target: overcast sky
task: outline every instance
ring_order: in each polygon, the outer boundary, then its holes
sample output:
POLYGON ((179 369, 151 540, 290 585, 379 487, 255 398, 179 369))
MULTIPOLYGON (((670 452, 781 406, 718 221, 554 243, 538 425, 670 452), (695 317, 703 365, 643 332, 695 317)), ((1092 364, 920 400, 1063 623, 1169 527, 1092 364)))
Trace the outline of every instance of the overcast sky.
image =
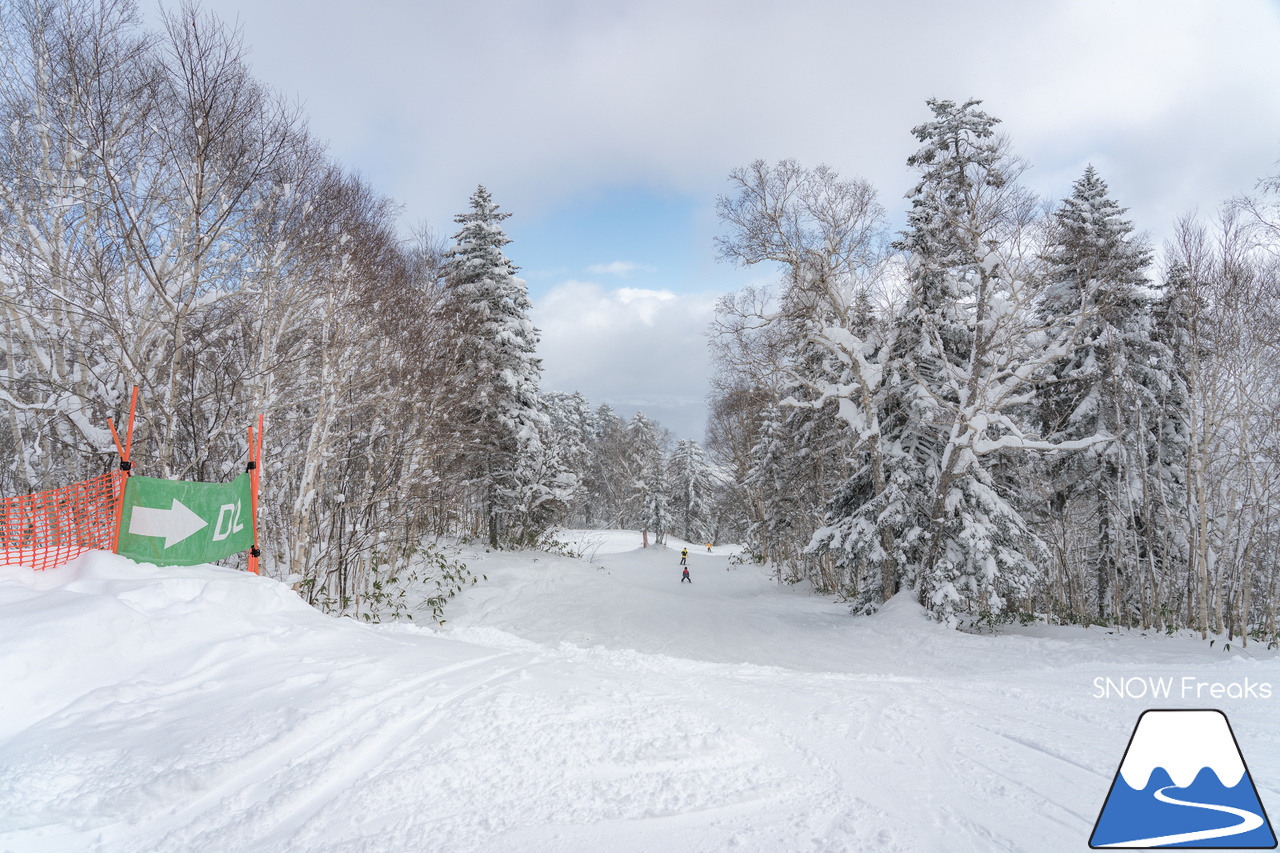
POLYGON ((1195 209, 1206 215, 1280 166, 1280 4, 1263 0, 1114 2, 922 2, 646 0, 642 2, 454 0, 206 0, 204 8, 242 27, 256 75, 303 105, 311 126, 337 159, 403 205, 406 228, 424 221, 448 237, 476 184, 485 184, 508 213, 509 255, 528 281, 542 338, 545 389, 577 390, 628 415, 640 407, 683 437, 701 438, 707 374, 704 330, 719 294, 773 271, 740 270, 714 262, 715 200, 730 169, 758 158, 827 165, 874 183, 896 226, 903 222, 912 127, 928 118, 926 98, 981 98, 1032 168, 1023 181, 1040 194, 1061 199, 1089 162, 1095 165, 1129 215, 1159 245, 1176 217, 1195 209))

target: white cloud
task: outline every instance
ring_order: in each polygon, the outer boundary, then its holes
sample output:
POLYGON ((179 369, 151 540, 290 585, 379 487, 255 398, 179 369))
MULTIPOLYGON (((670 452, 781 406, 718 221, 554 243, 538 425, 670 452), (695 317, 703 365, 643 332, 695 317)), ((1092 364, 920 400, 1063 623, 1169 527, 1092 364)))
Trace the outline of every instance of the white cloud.
POLYGON ((596 275, 612 275, 625 278, 636 272, 652 272, 656 271, 653 267, 629 261, 614 261, 609 263, 590 265, 586 271, 596 275))
MULTIPOLYGON (((1280 151, 1280 86, 1276 86, 1275 45, 1280 43, 1280 9, 1273 0, 1053 0, 1043 3, 1009 0, 877 2, 865 0, 648 0, 641 2, 482 0, 473 3, 367 0, 356 13, 346 0, 206 0, 204 8, 242 25, 255 73, 289 97, 298 97, 315 135, 330 142, 333 156, 405 205, 405 222, 450 223, 479 182, 490 188, 506 210, 533 219, 623 184, 703 198, 695 239, 707 246, 718 229, 713 205, 730 169, 760 158, 822 163, 872 182, 894 221, 901 224, 912 179, 904 161, 917 145, 909 130, 927 119, 926 98, 980 98, 1033 168, 1023 178, 1037 192, 1061 199, 1091 161, 1136 226, 1162 239, 1179 215, 1196 207, 1205 212, 1275 171, 1280 151)), ((701 408, 708 369, 702 332, 716 299, 633 288, 610 290, 590 282, 565 282, 539 299, 534 313, 543 330, 548 387, 579 389, 597 401, 674 401, 674 413, 701 408)), ((590 267, 589 275, 622 277, 643 272, 636 262, 621 260, 590 267)), ((698 281, 698 273, 663 262, 669 281, 698 281)), ((547 263, 528 279, 553 283, 568 274, 547 263)), ((587 258, 629 256, 625 245, 587 258)))
POLYGON ((624 418, 641 409, 681 436, 702 440, 710 366, 705 332, 712 319, 717 298, 715 294, 677 294, 666 291, 628 288, 609 290, 595 282, 569 281, 556 286, 535 301, 531 318, 542 333, 539 354, 543 361, 543 387, 548 390, 581 391, 593 404, 610 403, 624 418))
POLYGON ((1105 163, 1103 176, 1139 226, 1162 233, 1177 214, 1197 206, 1206 210, 1272 172, 1280 149, 1280 88, 1275 87, 1275 45, 1280 42, 1280 12, 1269 0, 1130 0, 907 2, 796 0, 785 7, 763 0, 657 0, 627 3, 569 0, 548 4, 501 0, 467 3, 368 0, 357 15, 335 0, 210 0, 205 7, 244 26, 255 69, 288 96, 299 95, 319 137, 331 139, 335 155, 406 205, 406 219, 447 223, 480 181, 489 186, 507 209, 534 216, 605 184, 641 183, 715 198, 729 169, 757 158, 826 162, 847 175, 863 175, 879 188, 890 211, 900 215, 911 179, 903 162, 915 146, 909 129, 928 117, 924 99, 979 97, 1004 123, 1017 151, 1037 167, 1027 178, 1039 191, 1064 196, 1086 162, 1105 163))

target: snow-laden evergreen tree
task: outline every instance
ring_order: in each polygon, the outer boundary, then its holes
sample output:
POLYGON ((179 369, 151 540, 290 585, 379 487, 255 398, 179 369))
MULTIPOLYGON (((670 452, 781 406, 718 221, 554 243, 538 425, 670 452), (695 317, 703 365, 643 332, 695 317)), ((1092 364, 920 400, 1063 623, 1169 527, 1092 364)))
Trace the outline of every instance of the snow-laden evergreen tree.
POLYGON ((586 492, 581 525, 588 528, 620 528, 626 526, 626 499, 630 493, 631 481, 626 462, 626 424, 608 404, 602 404, 592 414, 592 427, 587 438, 587 459, 584 484, 586 492))
POLYGON ((889 466, 885 489, 874 503, 855 510, 854 537, 873 549, 891 541, 894 562, 927 607, 946 623, 955 624, 961 610, 995 617, 1031 589, 1043 548, 992 475, 990 454, 1002 447, 1024 445, 1028 437, 1010 415, 1046 342, 1030 328, 1031 288, 1017 262, 1022 234, 1033 204, 1016 182, 1021 166, 994 130, 999 120, 978 109, 979 100, 961 104, 935 99, 928 102, 934 118, 912 130, 922 147, 907 160, 920 176, 912 192, 908 226, 897 246, 910 253, 910 297, 900 315, 887 364, 881 420, 889 466))
POLYGON ((539 335, 529 319, 530 304, 525 283, 502 251, 510 241, 500 225, 511 214, 499 211, 489 192, 481 185, 470 198, 470 210, 454 218, 461 227, 450 252, 446 273, 463 333, 459 362, 462 368, 458 381, 472 392, 472 405, 464 424, 470 431, 470 446, 464 453, 464 463, 470 467, 479 495, 483 520, 491 548, 516 539, 526 544, 532 531, 515 520, 561 471, 551 472, 542 460, 547 450, 540 440, 547 420, 537 404, 542 362, 534 355, 539 335))
POLYGON ((866 554, 847 551, 832 520, 845 518, 843 502, 853 492, 869 499, 876 494, 877 477, 883 472, 878 411, 875 404, 881 380, 880 359, 883 352, 883 334, 863 285, 851 280, 843 285, 850 295, 844 308, 818 325, 813 323, 798 345, 790 382, 782 388, 781 429, 791 447, 776 459, 773 490, 789 513, 784 527, 792 530, 793 541, 776 535, 772 547, 776 562, 787 570, 779 579, 808 579, 820 592, 841 594, 869 593, 877 584, 866 576, 877 564, 866 559, 866 554))
MULTIPOLYGON (((1049 369, 1037 388, 1036 415, 1040 434, 1056 443, 1076 441, 1097 435, 1106 438, 1086 448, 1059 453, 1048 462, 1049 511, 1052 515, 1095 519, 1075 553, 1089 563, 1094 580, 1098 619, 1120 619, 1126 602, 1132 607, 1151 597, 1136 585, 1145 577, 1156 577, 1169 557, 1167 509, 1182 504, 1161 436, 1168 417, 1179 417, 1168 409, 1176 392, 1165 372, 1169 364, 1168 349, 1156 339, 1145 274, 1151 255, 1123 215, 1125 210, 1109 197, 1107 185, 1090 165, 1053 217, 1052 241, 1044 255, 1048 265, 1042 309, 1047 320, 1077 314, 1080 326, 1072 352, 1049 369)), ((1182 432, 1175 425, 1167 440, 1182 432)))
POLYGON ((662 544, 671 527, 670 497, 666 479, 664 436, 659 427, 642 413, 638 412, 626 426, 623 464, 629 491, 625 502, 627 524, 642 531, 646 545, 651 540, 656 545, 662 544))
MULTIPOLYGON (((1153 421, 1149 426, 1152 446, 1145 461, 1158 490, 1150 496, 1150 505, 1159 522, 1150 531, 1152 556, 1164 558, 1164 584, 1175 584, 1181 575, 1196 592, 1186 594, 1187 624, 1199 624, 1203 632, 1210 623, 1206 600, 1211 593, 1205 587, 1213 558, 1208 542, 1211 511, 1200 511, 1209 501, 1210 481, 1216 474, 1211 469, 1213 457, 1231 455, 1217 453, 1217 440, 1230 434, 1229 442, 1242 444, 1241 454, 1249 458, 1250 439, 1239 440, 1250 431, 1247 413, 1239 430, 1221 425, 1215 430, 1205 422, 1217 419, 1205 416, 1208 408, 1195 405, 1205 373, 1232 376, 1244 372, 1216 359, 1230 359, 1233 354, 1213 353, 1198 328, 1207 308, 1191 269, 1181 262, 1174 262, 1167 272, 1152 307, 1156 340, 1148 371, 1155 381, 1151 390, 1153 421), (1203 364, 1216 361, 1215 370, 1204 371, 1203 364)), ((1152 623, 1178 618, 1159 613, 1152 623)), ((1231 543, 1225 550, 1236 550, 1238 543, 1231 543)), ((1233 338, 1237 333, 1234 329, 1223 337, 1233 338)), ((1213 399, 1218 388, 1205 395, 1213 399)))
MULTIPOLYGON (((841 549, 830 547, 830 533, 825 527, 831 500, 844 490, 850 479, 867 483, 868 469, 855 470, 850 462, 876 440, 863 427, 869 422, 861 405, 865 372, 853 370, 830 339, 837 328, 854 333, 841 344, 845 350, 863 349, 871 338, 867 317, 853 316, 802 337, 791 360, 790 381, 782 388, 783 400, 765 412, 748 481, 758 493, 763 516, 756 528, 761 553, 774 568, 779 581, 809 580, 820 592, 846 594, 859 583, 861 563, 841 549)), ((872 364, 864 359, 862 367, 872 364)))
POLYGON ((524 452, 518 457, 515 480, 518 486, 517 501, 507 533, 508 542, 520 546, 532 546, 554 525, 565 521, 582 491, 580 469, 583 448, 572 429, 566 433, 556 428, 565 425, 553 423, 553 412, 546 407, 544 398, 539 397, 539 412, 544 416, 537 424, 538 431, 537 442, 524 442, 524 452))
MULTIPOLYGON (((708 443, 733 476, 733 495, 750 550, 773 561, 806 520, 794 482, 824 489, 813 454, 828 447, 846 468, 807 551, 830 556, 841 589, 854 587, 858 609, 871 610, 906 586, 943 621, 956 625, 962 616, 1007 617, 1012 608, 1054 619, 1235 631, 1276 636, 1276 571, 1264 567, 1277 537, 1275 446, 1276 322, 1280 178, 1261 183, 1262 197, 1235 199, 1212 236, 1192 219, 1181 220, 1163 285, 1144 280, 1149 254, 1093 169, 1086 172, 1056 215, 1039 215, 1039 204, 1016 184, 1020 167, 977 102, 930 101, 933 120, 914 129, 922 147, 909 161, 919 172, 908 228, 897 245, 904 268, 843 263, 869 244, 852 239, 857 188, 791 162, 733 170, 734 195, 717 203, 731 234, 718 242, 725 257, 745 264, 771 260, 784 266, 779 289, 748 287, 721 300, 716 321, 717 381, 708 443), (863 281, 873 282, 878 321, 863 328, 854 305, 863 281), (824 432, 837 419, 847 428, 834 442, 824 432)), ((805 578, 821 581, 822 569, 797 562, 805 578)))
POLYGON ((562 472, 560 498, 563 505, 558 522, 587 526, 583 521, 588 497, 585 483, 590 462, 590 441, 594 428, 594 417, 586 400, 580 393, 544 392, 541 396, 541 404, 549 419, 548 430, 544 443, 562 472), (566 490, 563 486, 572 480, 572 486, 566 490))
POLYGON ((714 476, 703 450, 696 441, 685 439, 678 442, 667 467, 667 481, 671 494, 670 508, 675 524, 675 528, 686 541, 695 542, 709 541, 712 535, 714 476))
POLYGON ((752 465, 745 479, 745 486, 756 496, 761 516, 748 527, 746 546, 751 553, 774 568, 779 580, 797 574, 797 556, 808 540, 810 532, 804 529, 804 520, 798 511, 803 485, 799 480, 795 438, 787 427, 783 413, 776 404, 770 404, 763 413, 756 443, 752 450, 752 465))

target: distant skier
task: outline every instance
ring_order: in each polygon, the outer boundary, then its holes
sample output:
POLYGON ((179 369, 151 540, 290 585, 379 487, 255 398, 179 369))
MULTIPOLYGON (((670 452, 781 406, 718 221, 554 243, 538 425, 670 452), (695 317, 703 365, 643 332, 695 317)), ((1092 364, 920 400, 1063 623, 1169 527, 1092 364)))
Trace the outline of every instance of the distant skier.
POLYGON ((687 565, 683 571, 681 583, 687 582, 692 583, 687 565))
POLYGON ((706 545, 708 553, 712 553, 712 543, 708 542, 706 545))
POLYGON ((680 565, 687 566, 688 548, 683 548, 681 554, 681 560, 680 565))

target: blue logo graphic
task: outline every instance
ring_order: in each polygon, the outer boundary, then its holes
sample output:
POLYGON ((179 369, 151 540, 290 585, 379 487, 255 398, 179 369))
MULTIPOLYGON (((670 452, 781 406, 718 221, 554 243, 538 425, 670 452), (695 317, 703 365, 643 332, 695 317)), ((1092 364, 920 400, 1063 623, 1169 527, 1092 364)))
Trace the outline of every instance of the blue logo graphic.
POLYGON ((1278 844, 1225 714, 1216 710, 1149 710, 1141 714, 1089 841, 1090 848, 1123 848, 1274 849, 1278 844))

